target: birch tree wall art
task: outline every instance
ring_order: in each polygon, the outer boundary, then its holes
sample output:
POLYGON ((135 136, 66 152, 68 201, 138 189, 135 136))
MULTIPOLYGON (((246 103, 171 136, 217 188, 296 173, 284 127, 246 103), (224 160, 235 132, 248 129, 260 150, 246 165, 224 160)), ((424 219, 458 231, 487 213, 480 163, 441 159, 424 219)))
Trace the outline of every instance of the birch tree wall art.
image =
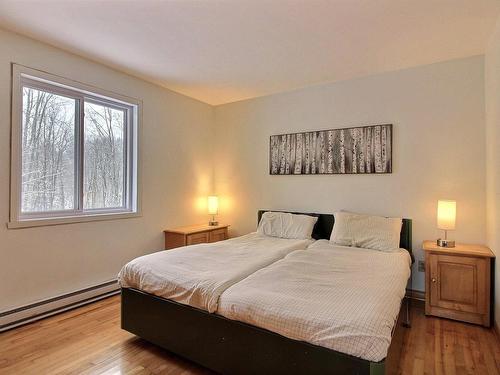
POLYGON ((270 175, 324 174, 377 174, 392 173, 392 124, 306 132, 290 134, 272 135, 270 139, 270 175))

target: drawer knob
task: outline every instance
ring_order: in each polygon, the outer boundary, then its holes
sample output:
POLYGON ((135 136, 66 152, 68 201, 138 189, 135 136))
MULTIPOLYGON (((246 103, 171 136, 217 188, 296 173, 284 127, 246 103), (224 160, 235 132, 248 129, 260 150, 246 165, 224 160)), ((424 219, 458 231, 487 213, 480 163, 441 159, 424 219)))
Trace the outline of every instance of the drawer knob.
POLYGON ((436 278, 432 278, 431 280, 434 284, 436 282, 436 278))

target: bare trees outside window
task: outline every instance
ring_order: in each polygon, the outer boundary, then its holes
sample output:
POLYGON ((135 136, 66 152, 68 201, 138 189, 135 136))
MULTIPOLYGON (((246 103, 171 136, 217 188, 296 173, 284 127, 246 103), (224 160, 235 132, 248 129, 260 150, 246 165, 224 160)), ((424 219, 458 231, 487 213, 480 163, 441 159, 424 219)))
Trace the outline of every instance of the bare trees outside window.
POLYGON ((75 151, 75 123, 76 103, 75 99, 28 87, 23 87, 22 140, 22 165, 21 208, 22 212, 38 212, 66 210, 74 208, 75 171, 74 159, 75 151))
POLYGON ((131 103, 55 82, 20 72, 14 88, 13 111, 18 111, 13 117, 13 201, 17 207, 16 220, 26 220, 136 212, 137 193, 136 176, 137 103, 131 103))
POLYGON ((83 204, 86 209, 115 208, 124 206, 124 184, 125 164, 124 155, 125 129, 125 111, 98 104, 85 102, 84 149, 84 195, 83 204))

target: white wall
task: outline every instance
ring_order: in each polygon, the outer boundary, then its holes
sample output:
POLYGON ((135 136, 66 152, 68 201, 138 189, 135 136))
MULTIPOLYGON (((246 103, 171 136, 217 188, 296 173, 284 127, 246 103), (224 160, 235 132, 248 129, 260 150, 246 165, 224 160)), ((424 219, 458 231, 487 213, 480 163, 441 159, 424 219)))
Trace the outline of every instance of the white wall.
POLYGON ((0 223, 0 295, 0 311, 100 283, 114 278, 122 265, 134 257, 163 248, 163 229, 167 226, 205 222, 208 218, 198 200, 211 193, 212 173, 211 144, 214 116, 212 107, 52 47, 12 33, 0 30, 0 223), (22 229, 7 229, 5 224, 9 218, 9 175, 11 62, 15 62, 143 100, 142 143, 142 200, 143 216, 139 218, 22 229))
MULTIPOLYGON (((422 259, 421 242, 425 239, 434 239, 442 234, 436 229, 436 207, 438 198, 457 199, 458 210, 457 229, 453 235, 458 241, 484 243, 486 239, 485 218, 485 146, 483 57, 473 57, 372 76, 361 79, 323 85, 216 107, 215 190, 221 197, 221 219, 232 224, 232 234, 244 233, 255 229, 257 208, 287 209, 326 213, 341 209, 385 215, 401 216, 413 219, 413 247, 417 257, 422 259), (393 174, 387 175, 273 176, 268 175, 269 136, 273 134, 364 125, 391 122, 394 126, 393 174)), ((414 272, 414 288, 424 290, 423 273, 414 272)))
MULTIPOLYGON (((221 196, 221 220, 232 224, 232 235, 254 230, 257 208, 278 208, 322 212, 346 209, 379 214, 409 217, 414 220, 414 247, 417 257, 422 257, 419 247, 423 239, 439 237, 440 233, 435 227, 436 200, 440 198, 456 199, 458 203, 457 241, 485 242, 485 147, 483 57, 476 57, 425 66, 224 105, 215 108, 215 143, 211 146, 214 129, 214 108, 52 47, 0 29, 0 222, 7 223, 9 211, 10 63, 15 62, 143 100, 142 158, 143 214, 142 218, 12 230, 0 225, 0 311, 96 284, 112 279, 125 262, 137 256, 163 247, 162 229, 167 226, 205 222, 206 216, 202 201, 212 190, 212 172, 215 176, 215 192, 221 196), (350 176, 269 176, 268 171, 269 135, 278 133, 366 125, 376 123, 394 123, 394 170, 392 175, 350 176)), ((487 62, 489 132, 498 129, 499 75, 498 35, 490 44, 487 62)), ((489 213, 489 243, 495 250, 500 247, 494 231, 499 225, 493 214, 498 208, 499 183, 493 185, 493 170, 498 178, 500 160, 497 134, 488 137, 489 155, 489 196, 496 205, 489 213)), ((415 272, 415 287, 423 290, 423 276, 415 272)))
POLYGON ((498 259, 500 256, 500 235, 498 232, 500 229, 500 19, 499 17, 495 30, 490 39, 485 56, 485 80, 486 102, 486 141, 487 157, 486 161, 487 185, 487 236, 488 244, 497 256, 497 264, 495 268, 495 321, 500 325, 500 269, 498 265, 498 259))

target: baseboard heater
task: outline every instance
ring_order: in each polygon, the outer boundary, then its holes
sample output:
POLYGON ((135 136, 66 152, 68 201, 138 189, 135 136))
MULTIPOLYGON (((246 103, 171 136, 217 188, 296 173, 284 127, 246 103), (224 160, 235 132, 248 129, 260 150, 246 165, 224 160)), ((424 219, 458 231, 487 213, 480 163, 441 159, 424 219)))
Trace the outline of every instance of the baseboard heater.
MULTIPOLYGON (((104 283, 48 299, 6 311, 0 312, 0 332, 4 331, 71 309, 120 293, 119 286, 116 279, 104 283)), ((406 297, 418 300, 424 299, 424 294, 420 291, 407 289, 406 297)))
POLYGON ((120 293, 119 286, 116 279, 83 289, 68 293, 58 296, 6 311, 0 312, 0 332, 8 330, 49 316, 111 296, 120 293))
POLYGON ((411 289, 408 289, 407 288, 405 297, 420 301, 425 301, 425 292, 423 291, 411 289))

